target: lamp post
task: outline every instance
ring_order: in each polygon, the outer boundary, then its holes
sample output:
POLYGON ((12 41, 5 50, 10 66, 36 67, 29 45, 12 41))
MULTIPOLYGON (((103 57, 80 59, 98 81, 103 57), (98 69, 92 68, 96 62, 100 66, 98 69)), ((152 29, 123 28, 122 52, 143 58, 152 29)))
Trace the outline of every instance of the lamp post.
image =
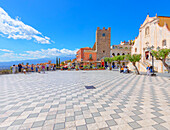
POLYGON ((153 74, 152 72, 151 76, 156 76, 156 74, 154 72, 154 57, 150 51, 154 49, 154 48, 153 44, 150 48, 148 45, 147 49, 150 53, 152 57, 152 62, 153 74))

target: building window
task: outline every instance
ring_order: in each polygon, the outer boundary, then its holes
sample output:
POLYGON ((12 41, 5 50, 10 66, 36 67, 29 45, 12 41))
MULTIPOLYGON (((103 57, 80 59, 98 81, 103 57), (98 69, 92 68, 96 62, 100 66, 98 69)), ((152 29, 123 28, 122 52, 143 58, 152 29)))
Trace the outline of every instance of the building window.
POLYGON ((126 55, 124 53, 121 55, 126 55))
POLYGON ((103 53, 105 53, 105 50, 103 50, 103 53))
POLYGON ((114 52, 113 54, 112 52, 112 56, 115 56, 114 52))
POLYGON ((145 35, 149 35, 149 27, 146 27, 145 31, 145 35))
POLYGON ((163 40, 162 42, 162 46, 165 47, 166 45, 166 40, 163 40))
POLYGON ((105 33, 103 33, 102 36, 105 37, 105 33))
POLYGON ((92 59, 92 54, 89 54, 89 59, 92 59))
POLYGON ((137 48, 135 48, 135 52, 137 52, 137 48))
POLYGON ((118 52, 117 56, 121 55, 119 54, 118 52))

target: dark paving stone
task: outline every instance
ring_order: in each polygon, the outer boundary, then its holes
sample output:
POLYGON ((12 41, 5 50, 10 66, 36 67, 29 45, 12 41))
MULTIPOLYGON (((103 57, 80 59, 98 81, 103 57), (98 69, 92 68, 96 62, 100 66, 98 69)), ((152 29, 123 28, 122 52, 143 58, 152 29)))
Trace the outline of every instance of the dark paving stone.
POLYGON ((143 114, 143 113, 137 110, 133 110, 135 111, 131 111, 136 115, 138 115, 143 114))
POLYGON ((94 106, 94 104, 92 103, 88 103, 87 106, 94 106))
POLYGON ((154 125, 152 126, 157 130, 169 130, 163 126, 159 124, 154 125))
POLYGON ((4 122, 7 118, 8 117, 2 117, 4 118, 0 118, 0 123, 4 122))
POLYGON ((102 128, 98 130, 112 130, 110 128, 106 127, 107 128, 102 128))
POLYGON ((24 112, 14 112, 14 113, 9 116, 19 116, 24 112))
POLYGON ((97 108, 97 109, 99 112, 106 111, 104 108, 97 108))
POLYGON ((34 107, 30 107, 28 108, 27 108, 23 111, 32 111, 36 108, 34 107))
POLYGON ((127 108, 123 105, 117 105, 118 108, 122 109, 123 108, 127 108))
POLYGON ((73 106, 71 105, 67 106, 66 105, 66 109, 73 109, 73 106))
POLYGON ((41 107, 45 105, 44 103, 40 103, 42 104, 37 104, 36 107, 41 107))
POLYGON ((158 117, 153 117, 155 118, 151 118, 151 119, 160 124, 160 123, 164 123, 165 121, 162 119, 158 117))
POLYGON ((81 110, 84 111, 89 110, 89 108, 87 107, 81 107, 81 110))
POLYGON ((70 117, 66 117, 66 122, 73 121, 75 120, 75 117, 73 116, 68 116, 70 117))
POLYGON ((41 113, 45 112, 49 112, 50 109, 43 109, 39 112, 41 113))
POLYGON ((101 114, 97 112, 93 113, 92 114, 93 117, 97 117, 101 116, 101 114))
POLYGON ((142 120, 142 118, 136 115, 134 116, 130 116, 134 121, 138 121, 142 120))
POLYGON ((63 110, 59 110, 58 109, 57 114, 63 114, 67 111, 65 109, 63 110))
POLYGON ((162 116, 164 115, 160 113, 156 111, 157 112, 151 112, 152 114, 158 117, 162 116))
POLYGON ((76 130, 88 130, 86 125, 80 125, 82 126, 78 126, 77 125, 76 130))
POLYGON ((110 128, 110 126, 113 126, 118 124, 114 121, 116 120, 107 120, 106 122, 110 128))
POLYGON ((111 114, 110 116, 114 119, 122 118, 117 114, 111 114))
POLYGON ((94 118, 86 118, 85 120, 87 125, 88 124, 95 123, 95 122, 94 118))
POLYGON ((29 115, 28 118, 31 118, 38 117, 39 113, 33 113, 29 115))
POLYGON ((51 105, 50 109, 51 108, 56 108, 60 105, 56 104, 58 105, 51 105))
POLYGON ((134 130, 135 129, 143 127, 136 122, 130 122, 128 123, 130 127, 131 126, 134 130))
POLYGON ((83 111, 75 111, 74 114, 76 116, 84 114, 81 112, 83 111))
POLYGON ((102 104, 102 107, 106 108, 104 107, 109 107, 109 105, 107 104, 102 104))
POLYGON ((120 109, 115 109, 113 110, 117 113, 121 113, 124 112, 120 109))
POLYGON ((52 115, 47 115, 46 120, 51 120, 56 118, 56 114, 52 115))
POLYGON ((34 122, 31 128, 42 127, 44 125, 44 121, 36 121, 38 122, 34 122))
POLYGON ((24 123, 25 119, 18 119, 20 120, 15 120, 11 125, 11 126, 16 125, 22 125, 24 123))
POLYGON ((65 123, 56 123, 54 126, 54 130, 58 130, 66 128, 65 127, 65 123))
POLYGON ((150 108, 156 111, 162 111, 162 110, 156 107, 152 107, 154 108, 150 108))

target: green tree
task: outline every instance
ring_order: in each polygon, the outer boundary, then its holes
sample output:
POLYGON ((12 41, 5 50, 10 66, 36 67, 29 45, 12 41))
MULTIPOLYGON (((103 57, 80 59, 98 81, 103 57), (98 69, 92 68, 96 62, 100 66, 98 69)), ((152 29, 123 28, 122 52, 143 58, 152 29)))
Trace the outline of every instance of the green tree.
POLYGON ((106 57, 105 56, 104 61, 109 63, 110 69, 111 71, 112 67, 111 69, 112 58, 108 57, 106 57))
POLYGON ((120 55, 112 57, 112 61, 117 61, 117 63, 120 67, 120 62, 124 60, 125 59, 125 55, 120 55))
POLYGON ((134 54, 132 55, 126 55, 126 59, 130 61, 133 65, 135 68, 135 72, 136 74, 140 74, 138 69, 136 65, 136 62, 139 62, 141 58, 141 54, 134 54))
POLYGON ((62 65, 64 65, 64 62, 61 62, 62 65))
POLYGON ((165 61, 167 57, 168 59, 169 52, 170 54, 170 49, 165 48, 167 49, 162 49, 158 51, 154 50, 151 51, 151 53, 157 60, 161 60, 163 64, 166 68, 168 71, 169 74, 170 72, 170 67, 165 61))

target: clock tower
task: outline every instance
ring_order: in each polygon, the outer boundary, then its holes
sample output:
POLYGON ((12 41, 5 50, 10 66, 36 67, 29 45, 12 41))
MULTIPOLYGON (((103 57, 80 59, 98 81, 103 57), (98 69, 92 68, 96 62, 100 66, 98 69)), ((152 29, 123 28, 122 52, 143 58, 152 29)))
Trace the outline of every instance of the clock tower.
POLYGON ((97 57, 97 61, 101 60, 103 57, 110 57, 110 49, 111 33, 111 27, 110 27, 107 29, 106 30, 104 26, 103 29, 101 29, 98 27, 97 26, 96 35, 96 45, 97 57))

